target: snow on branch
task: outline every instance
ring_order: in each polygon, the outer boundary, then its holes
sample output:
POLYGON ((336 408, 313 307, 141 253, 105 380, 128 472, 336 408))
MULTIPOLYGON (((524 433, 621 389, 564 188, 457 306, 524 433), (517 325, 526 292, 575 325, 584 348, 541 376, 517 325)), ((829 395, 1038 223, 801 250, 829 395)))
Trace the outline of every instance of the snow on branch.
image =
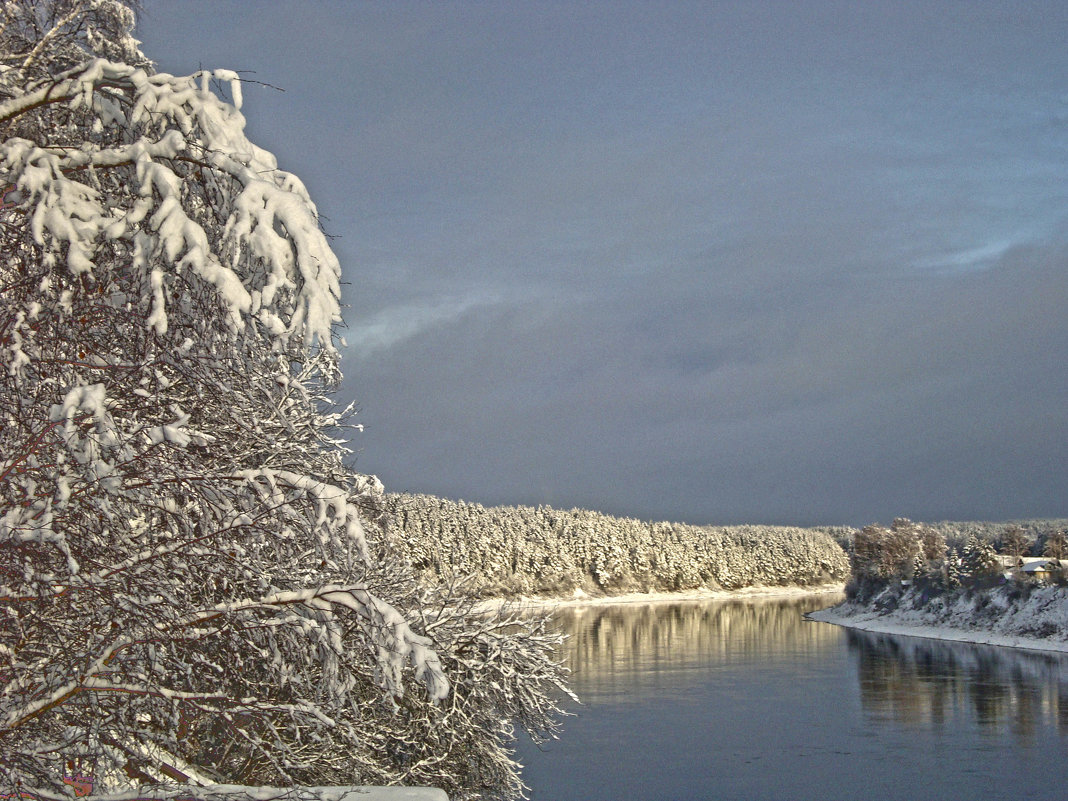
MULTIPOLYGON (((189 785, 156 788, 150 794, 140 790, 112 793, 93 793, 93 801, 449 801, 445 791, 429 787, 395 786, 317 786, 278 787, 217 784, 208 784, 191 789, 189 785)), ((70 796, 44 790, 36 790, 23 796, 48 801, 70 801, 70 796)))
POLYGON ((278 508, 288 505, 290 499, 285 490, 294 490, 313 502, 315 507, 314 527, 321 543, 325 544, 332 539, 337 531, 342 532, 345 538, 356 546, 365 564, 370 564, 370 557, 365 533, 358 509, 350 502, 348 492, 341 488, 319 480, 311 476, 285 470, 260 468, 239 472, 270 506, 278 508))
POLYGON ((263 331, 284 348, 292 340, 306 348, 315 344, 332 355, 331 327, 340 320, 340 265, 319 225, 318 213, 299 179, 278 169, 275 158, 246 139, 242 114, 209 91, 208 77, 229 81, 235 97, 240 99, 239 80, 233 71, 219 70, 180 78, 99 60, 0 104, 0 123, 10 123, 42 105, 62 105, 73 111, 88 110, 107 122, 78 147, 51 145, 16 136, 0 144, 0 184, 14 185, 19 209, 30 217, 34 243, 44 250, 44 258, 64 261, 72 275, 94 272, 94 255, 104 242, 122 240, 137 244, 133 267, 149 274, 156 290, 154 310, 147 324, 161 334, 167 326, 164 296, 165 272, 189 269, 214 288, 237 330, 254 316, 263 331), (125 185, 101 180, 100 171, 131 168, 136 193, 131 203, 125 185), (211 174, 213 193, 204 194, 187 180, 191 172, 211 174), (115 129, 122 132, 122 140, 113 142, 115 129))
MULTIPOLYGON (((70 758, 88 765, 97 798, 143 783, 159 789, 174 772, 211 781, 314 786, 348 781, 435 784, 465 796, 517 797, 522 787, 501 720, 514 720, 531 731, 551 731, 560 672, 552 657, 554 639, 514 619, 488 627, 457 594, 420 587, 405 553, 376 524, 388 517, 377 478, 353 475, 339 430, 350 426, 328 397, 339 364, 331 333, 339 317, 340 269, 305 186, 245 137, 239 76, 224 69, 177 77, 103 59, 84 61, 77 50, 98 35, 79 19, 52 29, 25 16, 15 37, 0 25, 0 550, 0 796, 29 790, 48 801, 69 797, 62 770, 70 758), (212 91, 228 82, 232 105, 212 91)), ((18 10, 51 8, 60 22, 74 6, 124 16, 122 0, 27 0, 18 10)), ((90 52, 123 55, 106 42, 90 52)))
MULTIPOLYGON (((415 633, 399 611, 368 591, 364 585, 352 585, 328 585, 321 587, 275 592, 260 598, 229 601, 187 615, 177 620, 156 622, 155 627, 160 633, 182 633, 195 639, 218 632, 220 618, 233 619, 241 613, 271 611, 294 605, 325 611, 340 607, 354 613, 378 650, 379 677, 383 688, 391 698, 404 695, 403 669, 410 663, 417 680, 424 684, 432 701, 441 701, 449 695, 450 683, 428 638, 415 633), (208 622, 217 623, 212 629, 199 628, 208 622)), ((0 704, 0 710, 5 712, 0 728, 9 731, 26 724, 44 712, 85 691, 126 693, 134 695, 155 696, 174 701, 222 702, 232 711, 294 708, 249 697, 234 701, 228 694, 201 690, 178 690, 155 681, 133 683, 112 677, 111 663, 121 651, 140 642, 137 637, 123 634, 98 653, 79 678, 72 679, 21 702, 0 704)), ((308 636, 313 639, 325 633, 336 653, 345 650, 334 617, 329 615, 318 624, 305 626, 308 636)), ((303 705, 302 710, 330 723, 314 705, 303 705)), ((11 698, 20 688, 8 682, 3 694, 11 698)))
POLYGON ((415 670, 416 679, 425 685, 432 700, 441 700, 448 696, 449 682, 429 639, 414 632, 401 613, 360 584, 350 585, 327 585, 320 587, 275 592, 260 598, 239 600, 221 603, 171 623, 156 623, 160 630, 197 627, 207 622, 245 611, 259 611, 299 604, 315 609, 328 610, 340 606, 356 614, 362 622, 372 641, 378 644, 380 666, 384 667, 381 677, 383 687, 396 696, 403 696, 404 688, 402 673, 406 662, 415 670))

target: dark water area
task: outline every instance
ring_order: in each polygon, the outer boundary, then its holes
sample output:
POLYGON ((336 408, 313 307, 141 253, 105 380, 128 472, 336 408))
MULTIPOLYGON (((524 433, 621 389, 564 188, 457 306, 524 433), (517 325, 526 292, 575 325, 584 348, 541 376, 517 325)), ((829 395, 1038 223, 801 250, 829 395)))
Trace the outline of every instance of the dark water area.
POLYGON ((856 632, 802 618, 839 600, 825 595, 799 598, 685 602, 560 609, 554 619, 570 636, 565 656, 573 672, 573 686, 583 702, 566 721, 561 739, 538 748, 524 738, 517 746, 533 801, 685 801, 689 799, 941 799, 979 799, 1014 796, 1037 800, 1068 799, 1068 656, 856 632))

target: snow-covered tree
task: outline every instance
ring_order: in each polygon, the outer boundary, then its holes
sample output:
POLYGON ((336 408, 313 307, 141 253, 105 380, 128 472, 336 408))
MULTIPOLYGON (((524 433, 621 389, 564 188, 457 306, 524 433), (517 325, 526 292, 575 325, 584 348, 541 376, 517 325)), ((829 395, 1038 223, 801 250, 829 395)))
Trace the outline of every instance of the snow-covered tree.
POLYGON ((1012 523, 1005 531, 1002 537, 1002 549, 1004 553, 1018 558, 1029 551, 1032 545, 1032 540, 1021 526, 1012 523))
POLYGON ((966 577, 973 582, 981 581, 1000 573, 1001 568, 993 547, 989 542, 979 540, 972 534, 966 541, 964 549, 961 555, 963 571, 966 577))
POLYGON ((56 73, 82 65, 88 55, 148 68, 149 62, 138 48, 138 43, 131 34, 135 13, 142 5, 136 0, 5 0, 0 8, 0 61, 9 74, 6 83, 16 80, 29 81, 52 77, 56 73))
POLYGON ((386 495, 386 505, 400 532, 399 539, 425 584, 432 585, 464 577, 472 591, 495 596, 521 594, 570 595, 575 589, 614 594, 638 589, 675 591, 703 586, 735 588, 753 584, 812 584, 843 579, 849 571, 846 554, 828 533, 809 529, 767 526, 708 527, 617 518, 586 509, 558 510, 547 507, 484 507, 425 495, 386 495))
POLYGON ((1051 531, 1047 534, 1043 543, 1042 555, 1056 559, 1062 559, 1068 556, 1068 533, 1063 529, 1056 529, 1051 531))
POLYGON ((918 536, 924 558, 927 562, 936 561, 944 560, 947 549, 947 543, 943 534, 927 525, 919 524, 917 527, 918 536))
POLYGON ((955 548, 950 548, 945 559, 944 567, 945 573, 945 584, 948 589, 952 590, 960 588, 962 584, 962 577, 961 560, 955 548))
POLYGON ((927 571, 928 562, 924 557, 922 551, 917 551, 913 559, 913 563, 911 567, 911 577, 914 581, 918 581, 924 577, 927 571))
POLYGON ((905 575, 911 567, 915 554, 921 551, 921 545, 916 532, 910 521, 900 518, 895 520, 893 525, 888 529, 875 525, 866 526, 855 535, 853 559, 855 577, 859 579, 870 579, 879 582, 885 582, 905 575))
POLYGON ((538 732, 550 732, 560 674, 551 658, 552 639, 534 623, 514 628, 511 620, 478 621, 438 593, 435 615, 428 617, 414 576, 375 527, 381 486, 348 470, 338 432, 348 415, 331 407, 328 394, 338 379, 339 268, 304 185, 245 137, 240 78, 226 69, 179 77, 154 73, 130 35, 131 6, 114 0, 22 0, 3 3, 0 21, 0 777, 0 792, 68 798, 71 771, 88 774, 97 792, 168 780, 247 783, 431 783, 453 791, 517 794, 516 767, 504 749, 510 719, 538 732))

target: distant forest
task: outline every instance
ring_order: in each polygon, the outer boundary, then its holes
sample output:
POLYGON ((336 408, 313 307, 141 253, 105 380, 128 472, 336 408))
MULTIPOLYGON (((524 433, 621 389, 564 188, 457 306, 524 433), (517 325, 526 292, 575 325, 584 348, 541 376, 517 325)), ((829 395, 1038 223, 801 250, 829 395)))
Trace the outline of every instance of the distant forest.
POLYGON ((1068 519, 1033 519, 1001 522, 951 522, 947 521, 923 524, 928 528, 942 535, 945 539, 948 546, 962 552, 970 536, 975 536, 979 542, 990 546, 1000 553, 1007 553, 1013 550, 1021 537, 1024 546, 1020 552, 1024 555, 1041 556, 1045 550, 1051 535, 1056 537, 1058 533, 1068 529, 1068 519))
MULTIPOLYGON (((1018 553, 1024 556, 1042 556, 1052 535, 1055 539, 1061 532, 1068 530, 1068 519, 1052 519, 1029 519, 999 522, 981 521, 942 521, 930 523, 917 523, 926 530, 941 536, 947 547, 962 552, 972 536, 981 544, 987 545, 998 553, 1018 553)), ((856 536, 861 529, 846 527, 827 527, 822 529, 830 533, 847 552, 852 553, 856 536)))
POLYGON ((527 595, 566 596, 578 590, 603 596, 628 592, 683 591, 702 587, 732 589, 750 586, 812 585, 845 580, 849 573, 849 558, 835 538, 848 538, 847 530, 752 525, 715 527, 619 518, 588 510, 522 506, 492 507, 417 494, 386 494, 386 517, 392 521, 392 544, 407 557, 423 581, 431 585, 464 579, 469 593, 482 597, 527 595))
MULTIPOLYGON (((850 559, 858 529, 842 526, 808 528, 758 525, 708 526, 620 518, 590 510, 519 506, 492 507, 421 494, 389 493, 383 498, 393 547, 412 564, 423 583, 430 585, 462 581, 466 592, 479 597, 531 595, 562 597, 580 590, 595 596, 636 592, 675 592, 699 588, 732 589, 755 586, 807 586, 844 581, 850 576, 850 559)), ((961 551, 971 537, 1000 551, 1012 531, 1039 551, 1049 534, 1068 527, 1067 520, 1027 520, 1008 522, 936 522, 924 526, 942 537, 948 546, 961 551)))

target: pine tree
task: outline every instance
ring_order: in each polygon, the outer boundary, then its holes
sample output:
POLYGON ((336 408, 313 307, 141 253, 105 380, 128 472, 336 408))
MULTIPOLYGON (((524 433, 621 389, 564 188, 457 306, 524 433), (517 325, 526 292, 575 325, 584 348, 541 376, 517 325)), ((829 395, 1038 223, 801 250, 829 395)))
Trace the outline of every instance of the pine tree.
POLYGON ((972 581, 980 581, 998 572, 1000 566, 993 548, 988 542, 980 542, 973 533, 966 541, 962 555, 963 571, 965 576, 972 581))
POLYGON ((961 561, 956 549, 950 547, 945 560, 945 575, 946 587, 951 590, 960 588, 962 584, 961 567, 961 561))
POLYGON ((911 574, 914 583, 922 580, 925 576, 927 572, 927 566, 928 564, 921 551, 915 555, 912 567, 911 574))

